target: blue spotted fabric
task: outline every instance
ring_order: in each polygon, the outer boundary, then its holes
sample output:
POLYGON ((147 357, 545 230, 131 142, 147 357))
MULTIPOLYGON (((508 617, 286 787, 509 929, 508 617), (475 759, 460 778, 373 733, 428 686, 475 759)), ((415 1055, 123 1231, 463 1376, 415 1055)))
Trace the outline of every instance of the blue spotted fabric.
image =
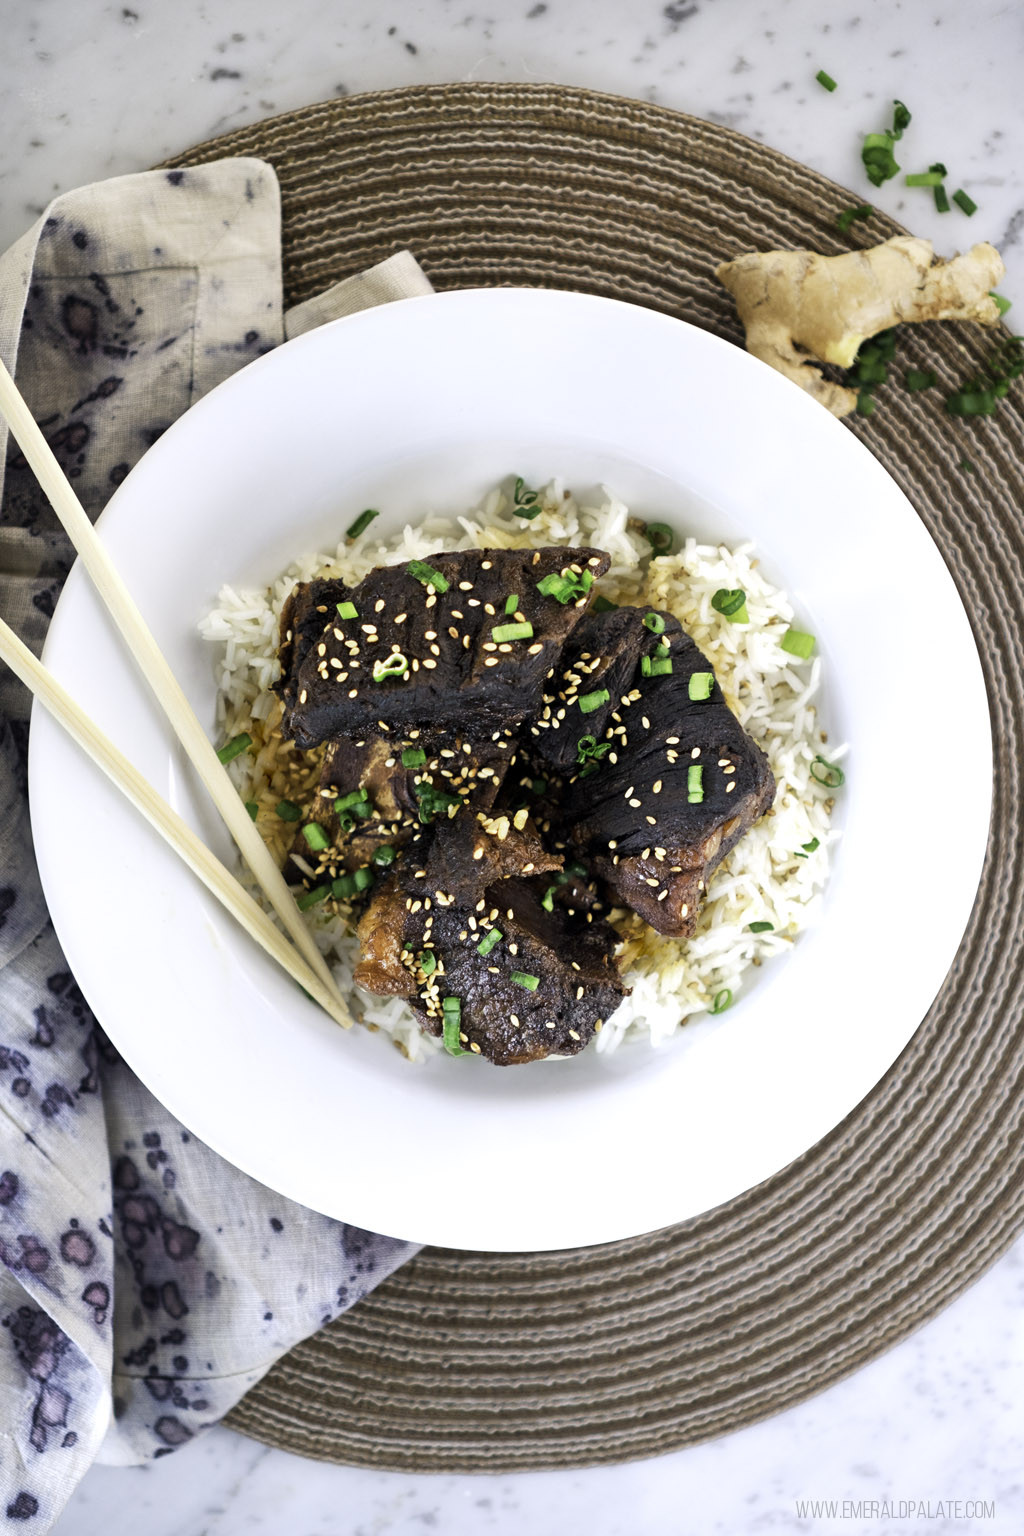
MULTIPOLYGON (((0 1292, 0 1523, 42 1533, 54 1522, 76 1482, 94 1459, 132 1464, 169 1454, 217 1422, 287 1349, 349 1308, 414 1252, 413 1246, 327 1219, 276 1195, 225 1162, 172 1117, 119 1058, 75 984, 49 921, 35 866, 25 788, 29 696, 0 663, 0 1292)), ((407 252, 340 284, 286 317, 281 302, 279 193, 271 166, 240 158, 197 168, 124 177, 62 196, 0 261, 0 351, 91 517, 98 515, 112 491, 171 422, 212 386, 292 333, 366 304, 431 290, 407 252)), ((37 653, 74 553, 15 445, 0 435, 0 613, 37 653)))

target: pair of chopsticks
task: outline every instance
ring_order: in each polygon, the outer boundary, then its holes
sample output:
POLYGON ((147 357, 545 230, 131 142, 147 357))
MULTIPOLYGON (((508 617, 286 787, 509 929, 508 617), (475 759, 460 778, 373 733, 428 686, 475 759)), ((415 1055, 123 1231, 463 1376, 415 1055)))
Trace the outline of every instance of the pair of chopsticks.
POLYGON ((247 932, 338 1022, 348 1028, 353 1020, 285 881, 173 673, 5 365, 0 360, 0 410, 172 728, 206 788, 262 890, 297 947, 293 948, 261 907, 105 735, 1 618, 0 657, 145 817, 247 932))

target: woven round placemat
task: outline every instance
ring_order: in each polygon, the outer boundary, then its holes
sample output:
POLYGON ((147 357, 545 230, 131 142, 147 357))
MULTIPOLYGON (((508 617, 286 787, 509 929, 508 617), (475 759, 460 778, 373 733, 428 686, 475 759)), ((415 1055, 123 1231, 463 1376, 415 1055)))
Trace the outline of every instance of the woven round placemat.
MULTIPOLYGON (((337 1462, 409 1471, 494 1472, 613 1462, 675 1449, 748 1424, 804 1399, 890 1347, 947 1303, 1004 1250, 1024 1224, 1022 961, 1020 776, 1024 758, 1024 590, 1022 420, 1019 389, 992 418, 961 423, 943 414, 943 390, 911 395, 897 385, 880 390, 876 416, 849 424, 903 486, 945 557, 973 623, 987 678, 995 738, 994 829, 971 926, 938 1000, 887 1077, 834 1133, 774 1178, 705 1216, 645 1237, 581 1251, 509 1256, 426 1250, 339 1321, 289 1353, 241 1403, 228 1422, 262 1441, 337 1462)), ((556 86, 464 84, 398 90, 330 102, 236 131, 169 162, 186 166, 230 154, 260 155, 275 165, 283 193, 286 299, 295 302, 407 245, 439 289, 511 283, 579 289, 650 305, 743 343, 731 301, 712 276, 716 263, 748 248, 807 247, 831 254, 899 231, 881 215, 842 238, 835 214, 861 198, 734 132, 647 104, 556 86)), ((913 327, 900 339, 900 359, 952 386, 991 352, 992 338, 966 326, 913 327)), ((879 850, 879 914, 885 911, 884 850, 879 850)))

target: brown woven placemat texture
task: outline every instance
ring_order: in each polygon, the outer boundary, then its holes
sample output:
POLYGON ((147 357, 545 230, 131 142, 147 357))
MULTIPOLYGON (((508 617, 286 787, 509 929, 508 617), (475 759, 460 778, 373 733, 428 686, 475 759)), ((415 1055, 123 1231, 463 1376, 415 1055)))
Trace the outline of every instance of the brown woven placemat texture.
MULTIPOLYGON (((407 1471, 495 1472, 615 1462, 679 1448, 748 1424, 808 1397, 895 1344, 965 1288, 1024 1227, 1022 1068, 1021 784, 1024 640, 1020 391, 990 419, 959 422, 944 415, 941 390, 911 395, 898 385, 881 390, 876 416, 850 424, 902 485, 946 558, 973 623, 988 681, 996 750, 993 835, 971 926, 939 999, 888 1076, 835 1132, 780 1174, 723 1207, 667 1231, 598 1248, 545 1255, 482 1255, 428 1249, 343 1318, 287 1355, 232 1413, 229 1423, 264 1442, 336 1462, 407 1471)), ((231 154, 261 155, 275 165, 283 191, 286 299, 293 303, 407 245, 438 288, 513 284, 578 289, 645 304, 743 342, 730 299, 712 277, 716 263, 748 248, 807 247, 831 254, 899 231, 882 215, 840 237, 835 214, 861 199, 781 155, 717 126, 639 102, 556 86, 463 84, 397 90, 330 102, 231 133, 169 162, 184 166, 231 154)), ((965 326, 909 327, 899 357, 951 387, 991 352, 992 337, 965 326)), ((913 802, 914 775, 952 767, 914 761, 913 742, 894 742, 894 788, 913 802)), ((870 1007, 870 917, 860 933, 870 1007)), ((879 922, 886 916, 885 854, 879 849, 879 922)), ((942 635, 935 636, 934 665, 942 666, 942 635)))

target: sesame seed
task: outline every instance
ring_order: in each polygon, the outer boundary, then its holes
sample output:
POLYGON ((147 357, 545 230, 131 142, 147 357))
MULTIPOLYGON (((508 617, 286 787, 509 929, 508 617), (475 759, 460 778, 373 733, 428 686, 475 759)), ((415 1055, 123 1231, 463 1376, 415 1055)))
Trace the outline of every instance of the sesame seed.
POLYGON ((322 657, 326 654, 326 645, 322 643, 317 646, 317 654, 322 657))
POLYGON ((475 1042, 470 1042, 470 1051, 476 1054, 481 1054, 481 1048, 479 1044, 475 1042))
POLYGON ((500 657, 492 656, 485 659, 484 666, 491 667, 499 664, 500 657))
POLYGON ((639 798, 633 797, 628 802, 631 807, 635 809, 641 806, 642 802, 639 798))
POLYGON ((665 900, 669 894, 667 889, 661 891, 657 898, 658 902, 665 900))
POLYGON ((579 1041, 581 1037, 575 1030, 570 1029, 568 1032, 571 1038, 577 1041, 579 1041))
POLYGON ((653 784, 652 789, 653 793, 657 794, 661 792, 663 785, 663 781, 659 779, 653 784))
POLYGON ((726 786, 725 793, 731 793, 735 789, 736 785, 735 780, 731 780, 726 786))
POLYGON ((436 668, 437 662, 432 658, 428 657, 423 660, 422 664, 425 669, 431 670, 436 668))

